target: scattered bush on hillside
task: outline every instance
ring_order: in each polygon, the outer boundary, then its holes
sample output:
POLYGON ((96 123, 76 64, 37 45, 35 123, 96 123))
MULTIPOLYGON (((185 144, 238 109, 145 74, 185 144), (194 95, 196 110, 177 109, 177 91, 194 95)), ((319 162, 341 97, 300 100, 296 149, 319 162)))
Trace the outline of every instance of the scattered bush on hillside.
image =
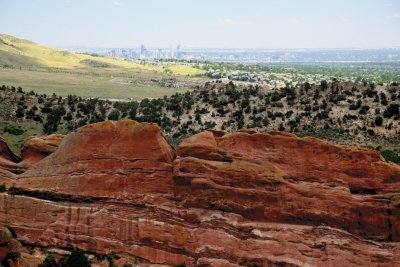
POLYGON ((91 266, 89 261, 88 259, 82 250, 78 249, 76 249, 72 251, 71 254, 60 259, 59 263, 58 263, 60 267, 89 267, 91 266))
MULTIPOLYGON (((398 88, 385 86, 384 90, 377 90, 377 85, 365 82, 365 87, 355 84, 351 87, 336 80, 332 82, 323 81, 319 84, 312 85, 308 83, 294 87, 288 84, 282 88, 275 88, 271 90, 261 90, 258 85, 239 86, 232 82, 225 84, 218 82, 209 82, 204 86, 183 94, 177 93, 171 96, 158 99, 143 99, 142 101, 114 102, 97 99, 83 99, 79 97, 70 95, 66 98, 62 98, 55 95, 50 96, 25 93, 12 103, 12 115, 15 119, 17 108, 23 120, 33 120, 42 124, 44 133, 48 134, 62 130, 71 131, 86 124, 100 122, 106 120, 131 119, 157 123, 169 137, 180 138, 217 125, 223 130, 229 131, 244 128, 263 128, 267 126, 267 130, 284 130, 300 134, 311 124, 319 130, 324 129, 338 132, 339 128, 353 136, 360 133, 369 138, 382 135, 382 131, 376 131, 373 127, 384 126, 388 131, 399 126, 390 119, 399 120, 400 115, 396 108, 397 99, 393 100, 398 94, 398 88), (350 124, 359 122, 364 120, 367 127, 351 128, 350 124), (345 112, 339 115, 335 110, 340 105, 345 112), (35 97, 27 97, 28 94, 36 95, 38 103, 34 103, 35 97), (384 117, 390 120, 386 124, 384 117), (32 104, 27 103, 29 98, 32 104)), ((6 87, 5 90, 11 91, 13 87, 6 87)), ((14 91, 19 90, 14 87, 14 91)))
POLYGON ((388 103, 387 99, 386 98, 386 94, 382 92, 380 94, 381 104, 386 106, 388 103))
POLYGON ((393 162, 399 164, 400 164, 400 153, 390 150, 382 150, 381 153, 382 157, 383 156, 386 161, 393 162))
POLYGON ((16 136, 23 135, 21 134, 25 133, 25 130, 24 130, 19 127, 17 127, 13 125, 8 125, 4 127, 3 131, 4 133, 8 133, 16 136))
POLYGON ((383 120, 384 119, 380 116, 377 116, 375 119, 375 125, 378 126, 382 126, 383 120))
POLYGON ((387 118, 392 118, 394 115, 395 117, 399 116, 400 112, 400 105, 398 104, 390 104, 385 110, 383 114, 384 117, 387 118))
POLYGON ((23 118, 25 116, 25 112, 23 107, 19 106, 18 107, 16 111, 16 117, 19 118, 23 118))
POLYGON ((49 254, 48 254, 43 262, 44 263, 39 264, 38 267, 59 267, 59 266, 56 260, 53 255, 49 254))
POLYGON ((108 120, 115 120, 115 121, 120 119, 120 112, 118 110, 114 109, 113 109, 108 116, 108 120))
POLYGON ((326 80, 322 80, 320 84, 321 90, 325 91, 328 87, 328 84, 326 80))

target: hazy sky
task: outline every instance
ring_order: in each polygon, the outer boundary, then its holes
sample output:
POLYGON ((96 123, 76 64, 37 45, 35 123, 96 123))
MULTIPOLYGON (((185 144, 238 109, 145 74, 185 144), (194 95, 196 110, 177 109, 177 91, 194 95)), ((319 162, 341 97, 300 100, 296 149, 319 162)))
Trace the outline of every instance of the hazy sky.
POLYGON ((53 46, 120 47, 137 47, 142 43, 150 47, 166 47, 179 44, 185 47, 264 48, 333 48, 356 47, 368 48, 373 47, 400 47, 400 0, 245 0, 67 0, 0 0, 0 32, 31 40, 41 44, 53 46))

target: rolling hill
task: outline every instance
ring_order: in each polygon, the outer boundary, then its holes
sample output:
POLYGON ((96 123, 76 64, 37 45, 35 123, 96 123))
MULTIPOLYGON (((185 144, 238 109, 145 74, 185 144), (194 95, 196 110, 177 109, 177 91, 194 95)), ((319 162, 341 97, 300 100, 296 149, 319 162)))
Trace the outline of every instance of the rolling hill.
POLYGON ((169 62, 155 66, 107 57, 67 52, 36 44, 30 41, 3 34, 0 34, 0 85, 15 86, 21 86, 27 90, 33 90, 39 93, 50 95, 54 93, 61 96, 75 95, 87 98, 126 99, 133 99, 154 98, 168 96, 178 92, 184 92, 206 81, 207 77, 201 76, 205 71, 180 63, 169 62), (166 86, 165 80, 173 81, 166 86))
MULTIPOLYGON (((83 68, 109 67, 124 68, 134 68, 164 72, 166 68, 159 66, 154 67, 121 60, 114 59, 110 57, 95 56, 86 54, 76 53, 72 53, 36 44, 36 43, 4 34, 0 34, 0 65, 8 65, 16 67, 29 67, 34 66, 56 68, 64 68, 68 69, 83 68)), ((196 69, 190 66, 182 65, 173 65, 167 68, 174 74, 181 75, 200 75, 205 72, 202 70, 196 69)))

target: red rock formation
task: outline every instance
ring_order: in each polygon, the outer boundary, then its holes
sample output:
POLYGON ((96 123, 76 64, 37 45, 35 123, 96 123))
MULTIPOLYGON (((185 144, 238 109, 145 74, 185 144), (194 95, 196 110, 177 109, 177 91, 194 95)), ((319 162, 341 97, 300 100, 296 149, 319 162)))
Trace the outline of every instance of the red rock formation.
POLYGON ((12 225, 24 242, 49 248, 73 246, 100 253, 114 252, 126 258, 134 258, 141 262, 174 265, 184 262, 190 266, 400 266, 400 208, 400 166, 385 163, 378 153, 367 149, 336 146, 311 138, 298 138, 292 135, 279 133, 259 134, 252 132, 227 133, 207 131, 184 140, 175 153, 154 124, 121 121, 100 123, 84 127, 66 137, 56 151, 18 176, 14 186, 23 189, 26 196, 13 196, 6 193, 0 193, 0 226, 12 225))
POLYGON ((2 161, 15 162, 19 162, 20 159, 11 151, 4 139, 0 137, 0 160, 2 161))
POLYGON ((10 149, 4 139, 0 137, 0 184, 10 184, 15 176, 16 173, 22 173, 23 171, 17 164, 20 160, 10 149))
POLYGON ((174 150, 162 136, 161 132, 157 125, 149 123, 137 123, 133 121, 120 121, 116 122, 106 121, 106 122, 94 124, 83 127, 66 137, 57 151, 40 162, 18 177, 17 187, 40 191, 47 191, 89 197, 103 197, 119 199, 130 199, 140 197, 147 193, 169 193, 173 191, 172 166, 174 155, 174 150))
POLYGON ((8 228, 0 227, 0 266, 21 267, 27 267, 36 266, 42 262, 34 257, 30 255, 26 249, 22 245, 19 241, 15 239, 15 238, 8 228))
POLYGON ((135 256, 143 262, 174 265, 186 262, 188 266, 284 266, 320 266, 322 263, 327 266, 378 266, 398 266, 400 262, 400 243, 380 243, 361 239, 344 231, 327 226, 311 226, 261 222, 243 219, 240 215, 215 210, 185 209, 180 207, 152 206, 135 207, 130 205, 99 203, 77 203, 55 202, 21 196, 10 196, 6 194, 0 194, 0 219, 0 225, 12 225, 22 241, 46 247, 64 247, 73 245, 82 249, 102 253, 114 252, 121 256, 135 256))
POLYGON ((56 151, 61 142, 65 136, 60 134, 52 134, 52 135, 41 137, 32 137, 27 140, 24 144, 21 155, 24 165, 30 166, 34 164, 56 151))
POLYGON ((298 138, 290 134, 275 133, 267 134, 251 134, 243 132, 229 134, 207 131, 184 140, 178 149, 175 167, 175 179, 177 183, 177 192, 186 205, 207 208, 214 208, 240 214, 249 219, 264 221, 280 222, 313 225, 327 225, 337 227, 362 236, 378 240, 400 240, 399 229, 400 215, 399 201, 400 193, 400 169, 398 165, 385 163, 378 152, 361 148, 336 146, 313 138, 298 138))
POLYGON ((0 184, 4 184, 7 186, 11 186, 16 178, 16 175, 20 174, 24 172, 31 166, 39 161, 48 155, 54 152, 58 147, 64 136, 59 134, 54 134, 49 136, 41 137, 32 137, 25 142, 22 151, 22 159, 15 155, 9 148, 4 139, 0 138, 0 184))

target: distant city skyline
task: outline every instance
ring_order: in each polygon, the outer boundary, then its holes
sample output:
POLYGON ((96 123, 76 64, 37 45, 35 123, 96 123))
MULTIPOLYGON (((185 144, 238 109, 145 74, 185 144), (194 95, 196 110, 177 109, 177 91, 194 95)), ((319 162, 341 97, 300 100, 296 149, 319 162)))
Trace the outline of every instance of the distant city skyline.
POLYGON ((122 58, 130 60, 147 60, 168 59, 191 60, 222 62, 253 63, 275 63, 279 64, 284 63, 318 64, 323 63, 364 63, 368 62, 393 63, 400 63, 400 48, 364 49, 268 49, 187 49, 181 47, 181 46, 165 48, 148 48, 142 44, 139 48, 85 48, 65 49, 73 52, 95 54, 102 56, 110 56, 114 58, 122 58))
POLYGON ((241 49, 271 49, 362 48, 366 49, 373 48, 400 47, 400 0, 339 0, 335 1, 301 0, 296 1, 282 0, 204 0, 200 1, 154 0, 139 1, 117 0, 0 0, 0 32, 33 41, 40 44, 55 47, 126 48, 135 48, 144 45, 151 48, 163 47, 202 48, 241 49))

